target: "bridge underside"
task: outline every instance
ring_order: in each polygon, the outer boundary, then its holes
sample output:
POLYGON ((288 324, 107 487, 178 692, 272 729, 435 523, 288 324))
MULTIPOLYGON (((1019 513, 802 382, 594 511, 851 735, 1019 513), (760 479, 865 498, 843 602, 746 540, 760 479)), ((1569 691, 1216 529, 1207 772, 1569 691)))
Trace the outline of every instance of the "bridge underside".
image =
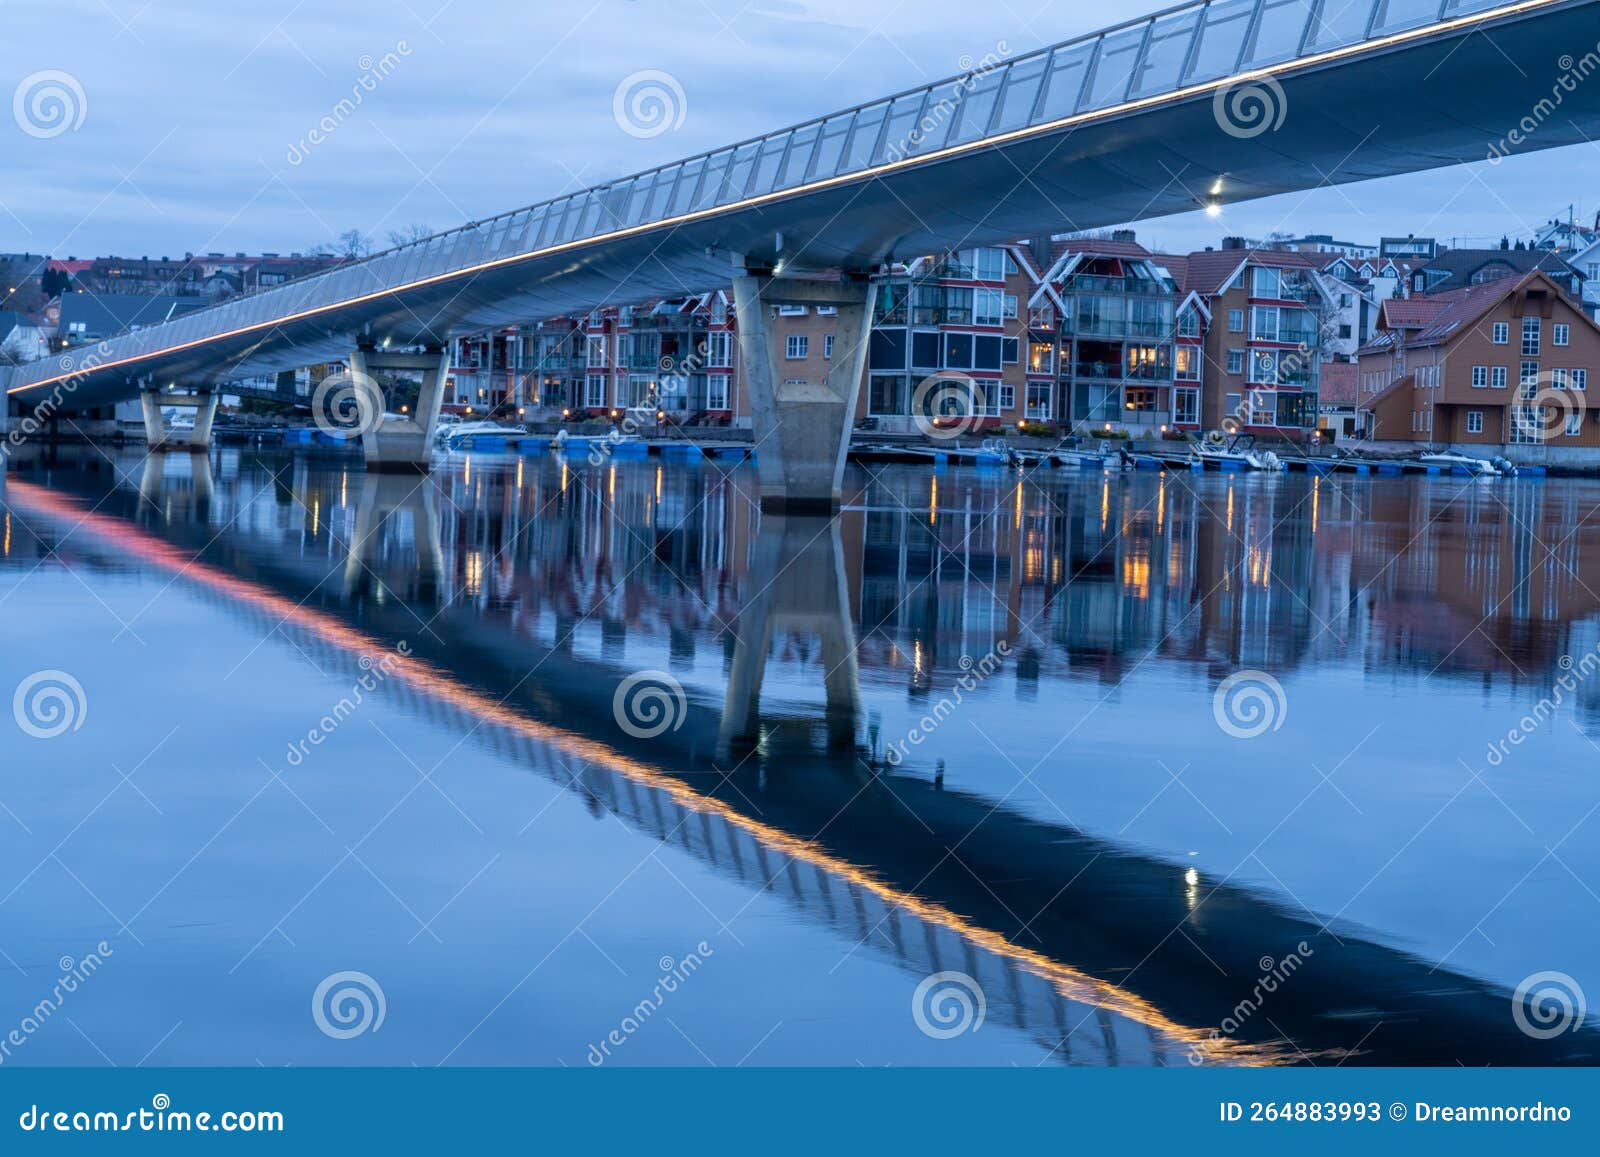
MULTIPOLYGON (((133 395, 139 382, 212 382, 348 357, 358 337, 404 345, 440 342, 453 334, 588 309, 598 302, 626 302, 726 285, 736 255, 767 267, 871 269, 886 260, 1062 230, 1094 228, 1190 211, 1212 198, 1225 203, 1479 161, 1556 89, 1560 57, 1596 43, 1595 5, 1554 5, 1384 48, 1366 47, 1344 58, 1296 66, 1277 75, 1288 104, 1282 128, 1246 140, 1221 129, 1210 91, 948 156, 659 227, 589 241, 395 291, 406 250, 344 270, 353 302, 297 318, 288 306, 312 298, 292 284, 281 289, 284 315, 269 326, 163 351, 182 322, 113 340, 75 371, 74 405, 95 405, 133 395)), ((1578 85, 1529 137, 1527 150, 1578 144, 1600 133, 1600 85, 1578 85)), ((50 361, 14 371, 7 389, 25 405, 65 379, 50 361)))

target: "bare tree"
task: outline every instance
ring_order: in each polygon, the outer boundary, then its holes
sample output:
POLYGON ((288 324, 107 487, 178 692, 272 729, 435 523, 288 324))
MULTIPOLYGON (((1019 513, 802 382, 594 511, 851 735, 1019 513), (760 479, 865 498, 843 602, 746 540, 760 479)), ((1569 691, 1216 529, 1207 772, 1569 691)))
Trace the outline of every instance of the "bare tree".
POLYGON ((391 230, 387 233, 387 238, 392 248, 422 241, 434 235, 435 231, 431 226, 421 223, 413 223, 401 229, 391 230))

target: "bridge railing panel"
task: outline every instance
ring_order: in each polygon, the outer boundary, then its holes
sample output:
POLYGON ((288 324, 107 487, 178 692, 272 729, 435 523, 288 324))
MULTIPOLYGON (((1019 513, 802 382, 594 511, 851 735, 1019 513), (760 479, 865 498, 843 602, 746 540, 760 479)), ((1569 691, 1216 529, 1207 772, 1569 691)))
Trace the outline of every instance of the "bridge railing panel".
POLYGON ((1379 0, 1373 34, 1388 34, 1432 23, 1439 19, 1440 0, 1379 0))
POLYGON ((1191 54, 1191 64, 1184 83, 1199 83, 1224 77, 1238 70, 1258 0, 1219 0, 1207 7, 1200 29, 1198 42, 1191 54))

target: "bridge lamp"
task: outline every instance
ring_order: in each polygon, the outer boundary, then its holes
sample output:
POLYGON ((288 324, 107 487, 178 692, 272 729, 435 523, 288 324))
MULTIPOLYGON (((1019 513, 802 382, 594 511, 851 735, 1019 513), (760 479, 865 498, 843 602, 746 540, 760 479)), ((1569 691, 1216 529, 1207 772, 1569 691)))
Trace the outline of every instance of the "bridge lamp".
POLYGON ((400 408, 400 413, 404 414, 408 413, 408 407, 409 406, 402 404, 400 408))

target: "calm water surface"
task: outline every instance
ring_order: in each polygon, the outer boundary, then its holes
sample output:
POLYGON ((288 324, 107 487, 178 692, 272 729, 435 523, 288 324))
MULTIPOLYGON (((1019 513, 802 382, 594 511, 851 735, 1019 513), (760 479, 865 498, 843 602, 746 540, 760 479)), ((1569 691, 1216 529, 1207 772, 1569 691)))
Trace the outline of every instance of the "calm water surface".
POLYGON ((1600 484, 1148 474, 852 471, 852 507, 835 523, 760 517, 747 467, 455 455, 428 480, 367 477, 350 459, 224 451, 202 459, 65 451, 7 475, 0 599, 9 625, 0 688, 47 670, 72 677, 71 728, 47 740, 14 731, 0 785, 0 1031, 22 1026, 2 1064, 1058 1064, 1590 1062, 1600 1055, 1587 1028, 1545 1041, 1518 1030, 1510 993, 1530 975, 1556 971, 1600 998, 1600 594, 1600 484), (313 996, 327 978, 356 971, 383 1002, 348 1039, 313 996), (40 1022, 30 1010, 103 941, 101 967, 40 1022))

